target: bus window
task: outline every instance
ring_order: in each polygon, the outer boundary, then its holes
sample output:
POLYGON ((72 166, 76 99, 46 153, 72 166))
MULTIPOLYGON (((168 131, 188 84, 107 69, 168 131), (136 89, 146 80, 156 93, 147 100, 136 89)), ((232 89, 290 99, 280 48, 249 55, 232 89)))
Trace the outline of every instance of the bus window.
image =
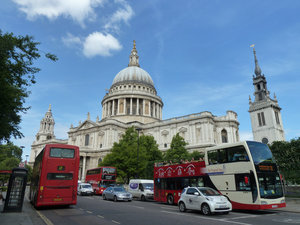
POLYGON ((217 150, 211 150, 213 151, 209 151, 208 154, 208 160, 210 165, 215 164, 217 164, 218 160, 218 154, 217 150))
POLYGON ((75 153, 74 149, 70 149, 58 148, 51 148, 50 153, 50 157, 61 158, 74 158, 74 155, 75 153))
POLYGON ((228 161, 231 162, 245 161, 249 161, 249 158, 245 149, 243 146, 237 146, 235 147, 229 148, 227 149, 228 153, 228 161))

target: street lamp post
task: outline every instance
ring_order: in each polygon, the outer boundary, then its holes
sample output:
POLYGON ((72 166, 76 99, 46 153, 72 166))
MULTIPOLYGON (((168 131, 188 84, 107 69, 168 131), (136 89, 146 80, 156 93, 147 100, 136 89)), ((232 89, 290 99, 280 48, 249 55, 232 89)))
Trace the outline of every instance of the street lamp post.
POLYGON ((138 138, 137 153, 137 161, 136 174, 136 178, 139 178, 139 174, 138 170, 139 166, 139 132, 143 129, 139 128, 136 128, 136 130, 138 133, 138 138))

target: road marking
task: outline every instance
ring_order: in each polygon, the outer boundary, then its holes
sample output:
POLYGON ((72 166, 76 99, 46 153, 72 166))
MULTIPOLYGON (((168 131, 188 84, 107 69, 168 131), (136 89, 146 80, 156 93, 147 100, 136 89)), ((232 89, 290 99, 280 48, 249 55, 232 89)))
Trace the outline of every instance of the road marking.
POLYGON ((38 211, 36 209, 36 211, 43 221, 48 225, 54 225, 48 218, 38 211))
POLYGON ((97 217, 101 218, 105 218, 103 216, 99 215, 97 215, 97 217))
POLYGON ((92 212, 90 211, 86 211, 87 213, 92 214, 92 212))
MULTIPOLYGON (((251 225, 251 224, 239 222, 226 220, 227 219, 217 219, 209 217, 203 216, 202 215, 201 219, 205 219, 210 220, 219 221, 229 223, 231 223, 243 225, 251 225)), ((182 213, 178 213, 180 212, 176 213, 176 212, 164 211, 162 210, 161 212, 172 214, 174 214, 182 216, 190 216, 190 215, 182 213)), ((194 217, 199 219, 199 216, 194 216, 194 217)))
POLYGON ((85 209, 80 208, 79 209, 83 211, 85 209))
POLYGON ((112 220, 113 223, 120 224, 119 222, 112 220))
POLYGON ((130 206, 133 207, 141 209, 144 209, 144 207, 138 206, 130 206))

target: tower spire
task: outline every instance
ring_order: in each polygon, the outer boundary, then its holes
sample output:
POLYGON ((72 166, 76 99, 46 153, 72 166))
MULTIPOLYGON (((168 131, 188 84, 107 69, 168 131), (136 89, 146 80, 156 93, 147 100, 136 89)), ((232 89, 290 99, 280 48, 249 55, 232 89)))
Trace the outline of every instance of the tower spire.
POLYGON ((133 50, 132 48, 131 53, 129 57, 130 58, 128 66, 130 67, 131 66, 135 66, 140 67, 139 62, 139 57, 137 53, 136 47, 136 43, 134 39, 133 44, 133 50))
POLYGON ((253 50, 255 62, 255 72, 256 76, 260 76, 262 71, 261 70, 261 69, 258 64, 258 60, 257 60, 255 48, 253 46, 253 50))

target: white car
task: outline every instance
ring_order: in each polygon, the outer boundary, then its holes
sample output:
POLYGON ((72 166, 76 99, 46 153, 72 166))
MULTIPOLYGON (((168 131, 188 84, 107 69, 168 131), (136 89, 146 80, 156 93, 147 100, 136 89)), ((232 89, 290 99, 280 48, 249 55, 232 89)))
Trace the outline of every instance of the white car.
POLYGON ((77 194, 80 195, 92 195, 93 193, 93 189, 91 185, 92 184, 86 183, 82 183, 78 184, 77 194))
POLYGON ((187 209, 192 210, 201 210, 201 211, 204 215, 208 215, 212 213, 221 212, 227 214, 232 210, 232 206, 229 200, 224 196, 219 193, 215 190, 211 188, 205 187, 187 187, 182 191, 181 196, 178 202, 179 210, 182 212, 186 211, 187 209))

